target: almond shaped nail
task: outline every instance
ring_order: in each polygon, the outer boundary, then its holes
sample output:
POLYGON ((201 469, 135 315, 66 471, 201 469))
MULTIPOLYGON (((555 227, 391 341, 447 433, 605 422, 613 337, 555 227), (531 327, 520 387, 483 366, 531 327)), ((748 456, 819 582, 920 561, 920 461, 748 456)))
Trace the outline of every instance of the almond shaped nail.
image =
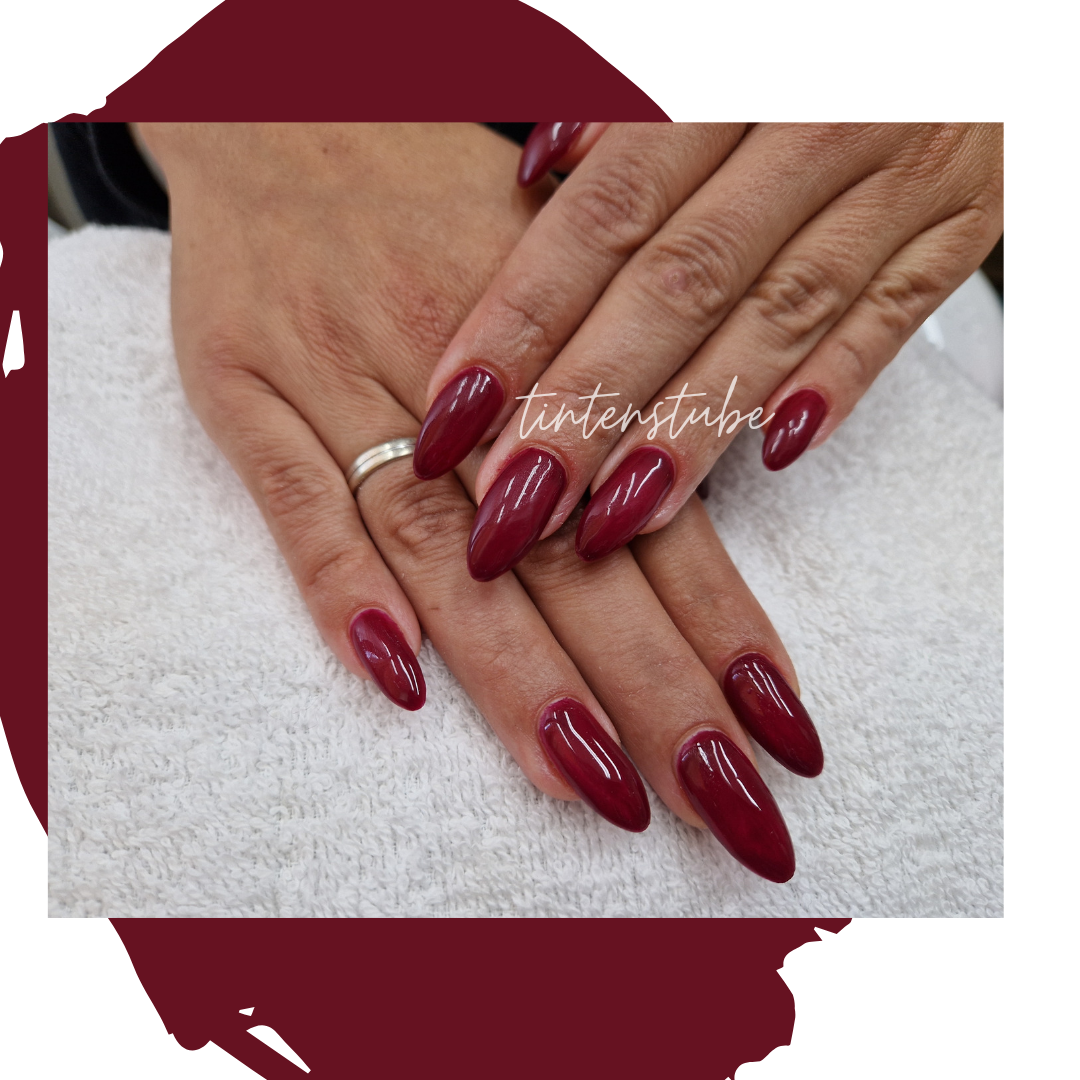
POLYGON ((806 450, 827 412, 828 406, 821 394, 808 388, 796 392, 782 402, 769 424, 762 449, 762 459, 765 467, 772 471, 778 471, 790 465, 806 450))
POLYGON ((470 575, 478 581, 491 581, 516 565, 538 541, 565 487, 567 474, 559 461, 549 451, 528 449, 518 453, 505 465, 479 506, 468 543, 467 562, 470 575))
POLYGON ((570 149, 576 139, 585 126, 585 122, 545 122, 536 124, 525 142, 520 160, 517 181, 520 187, 527 188, 542 178, 570 149))
POLYGON ((359 612, 353 619, 349 628, 349 636, 356 654, 374 681, 389 699, 406 710, 413 711, 420 709, 426 701, 426 686, 423 674, 417 659, 394 620, 381 609, 369 607, 359 612))
POLYGON ((677 755, 677 769, 679 780, 690 802, 719 842, 735 859, 754 872, 779 884, 793 877, 795 866, 794 852, 784 820, 768 788, 745 754, 723 732, 708 730, 697 733, 686 742, 677 755))
POLYGON ((801 776, 814 777, 823 771, 824 757, 818 734, 805 708, 795 693, 768 658, 758 653, 749 653, 739 657, 730 664, 724 676, 722 687, 726 699, 744 729, 773 757, 791 771, 801 776))
POLYGON ((581 702, 565 697, 546 708, 539 723, 539 738, 549 757, 568 784, 595 811, 614 825, 633 832, 645 831, 650 822, 650 805, 644 785, 637 771, 624 752, 581 702))
POLYGON ((661 502, 671 489, 675 476, 674 462, 668 452, 660 448, 645 446, 637 449, 628 454, 590 500, 579 522, 576 537, 577 555, 587 561, 596 561, 629 542, 652 517, 661 502))
POLYGON ((488 370, 479 366, 471 366, 458 373, 439 393, 425 417, 413 455, 413 470, 418 479, 429 480, 445 474, 465 459, 478 443, 498 413, 505 399, 504 390, 499 380, 488 370))

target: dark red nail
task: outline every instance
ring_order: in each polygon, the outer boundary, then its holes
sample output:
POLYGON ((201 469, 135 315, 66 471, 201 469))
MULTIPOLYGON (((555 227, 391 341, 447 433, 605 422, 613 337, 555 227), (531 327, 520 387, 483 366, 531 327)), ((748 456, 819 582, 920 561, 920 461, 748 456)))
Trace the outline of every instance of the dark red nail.
POLYGON ((585 125, 585 122, 536 123, 523 148, 519 166, 517 183, 524 188, 529 187, 546 174, 569 150, 585 125))
POLYGON ((723 733, 713 730, 700 732, 689 740, 680 751, 677 764, 680 782, 692 805, 704 820, 716 838, 732 856, 752 871, 774 882, 785 882, 791 878, 795 869, 794 853, 786 826, 769 790, 745 754, 723 733))
POLYGON ((426 701, 426 684, 418 661, 395 622, 382 609, 368 608, 358 613, 350 623, 349 633, 355 652, 378 686, 391 701, 407 710, 414 711, 420 709, 426 701))
POLYGON ((504 467, 478 508, 469 540, 467 558, 469 572, 477 581, 490 581, 515 566, 536 543, 548 522, 566 484, 566 471, 553 455, 544 450, 530 449, 519 452, 504 467))
POLYGON ((675 474, 674 462, 666 451, 655 447, 643 447, 629 453, 591 499, 579 523, 576 538, 576 553, 587 562, 599 559, 629 542, 650 519, 672 486, 675 474))
POLYGON ((478 365, 463 370, 441 390, 428 412, 419 434, 413 458, 414 475, 428 481, 442 475, 465 459, 479 441, 500 410, 505 397, 502 385, 492 373, 478 365))
POLYGON ((617 744, 585 707, 574 699, 564 698, 547 707, 540 721, 539 734, 542 744, 560 773, 577 794, 600 815, 617 826, 633 832, 645 831, 650 821, 650 806, 643 782, 635 768, 617 744))
POLYGON ((743 727, 769 754, 790 770, 802 776, 813 777, 821 773, 824 763, 823 753, 817 732, 800 700, 772 663, 762 654, 750 653, 737 658, 728 668, 723 680, 723 691, 727 701, 743 727))
POLYGON ((827 405, 821 394, 811 389, 802 389, 783 401, 770 422, 762 448, 762 460, 767 469, 775 471, 785 468, 797 459, 806 449, 827 412, 827 405))

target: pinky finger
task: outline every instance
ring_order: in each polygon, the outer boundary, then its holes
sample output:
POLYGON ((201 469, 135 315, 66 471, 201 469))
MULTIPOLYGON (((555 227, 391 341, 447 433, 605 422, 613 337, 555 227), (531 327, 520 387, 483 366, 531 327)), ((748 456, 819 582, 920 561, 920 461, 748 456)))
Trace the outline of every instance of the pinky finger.
POLYGON ((841 319, 770 397, 764 408, 765 415, 774 414, 766 430, 762 452, 763 464, 773 472, 788 467, 809 448, 819 446, 833 433, 904 344, 941 303, 978 268, 1000 235, 1000 221, 973 209, 951 217, 914 238, 886 262, 841 319))
POLYGON ((416 655, 421 642, 420 628, 413 608, 367 533, 342 472, 308 423, 264 381, 242 372, 219 384, 212 400, 194 397, 205 425, 250 490, 294 576, 304 600, 326 642, 350 671, 375 683, 390 700, 410 712, 422 708, 426 699, 425 680, 416 655))
POLYGON ((524 188, 529 188, 554 168, 563 173, 569 173, 587 155, 610 124, 606 122, 547 122, 536 124, 523 147, 518 174, 518 185, 524 188))

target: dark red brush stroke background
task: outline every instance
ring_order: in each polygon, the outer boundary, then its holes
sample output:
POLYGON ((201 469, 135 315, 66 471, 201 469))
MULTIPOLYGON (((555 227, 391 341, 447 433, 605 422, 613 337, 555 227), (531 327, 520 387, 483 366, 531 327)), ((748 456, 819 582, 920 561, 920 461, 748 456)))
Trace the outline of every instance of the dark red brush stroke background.
MULTIPOLYGON (((274 1028, 311 1067, 311 1077, 470 1075, 478 1080, 550 1076, 652 1078, 675 1073, 721 1079, 791 1039, 794 1003, 777 971, 788 951, 816 938, 815 926, 838 932, 848 919, 704 920, 116 920, 112 921, 166 1027, 188 1049, 214 1041, 268 1080, 305 1075, 246 1031, 262 1023, 274 1028)), ((630 120, 666 120, 656 103, 564 27, 515 0, 373 4, 312 0, 303 4, 226 0, 109 97, 92 120, 457 120, 574 115, 630 120)), ((21 782, 38 818, 46 825, 47 350, 46 137, 44 126, 0 144, 0 244, 0 324, 6 329, 12 309, 21 310, 27 364, 0 384, 0 489, 4 518, 0 550, 4 575, 0 715, 21 782)))

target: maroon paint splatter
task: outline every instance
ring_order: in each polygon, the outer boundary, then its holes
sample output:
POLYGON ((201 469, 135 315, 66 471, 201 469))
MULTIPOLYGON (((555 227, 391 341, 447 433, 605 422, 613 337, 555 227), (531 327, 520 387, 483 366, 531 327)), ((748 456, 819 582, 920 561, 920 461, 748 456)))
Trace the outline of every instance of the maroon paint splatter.
POLYGON ((13 311, 19 310, 24 344, 24 367, 0 376, 0 570, 3 576, 2 613, 0 620, 0 716, 21 784, 41 824, 47 828, 47 233, 47 131, 42 125, 21 136, 0 141, 0 243, 4 252, 0 268, 0 356, 4 350, 13 311))
POLYGON ((226 0, 160 53, 146 68, 109 96, 104 107, 91 115, 93 120, 322 120, 443 121, 552 116, 564 112, 624 120, 659 121, 669 119, 646 94, 561 24, 515 0, 470 0, 466 3, 437 0, 400 0, 394 3, 348 3, 341 0, 307 0, 302 4, 270 0, 226 0))
MULTIPOLYGON (((602 1076, 653 1077, 673 1072, 721 1078, 789 1041, 795 1016, 791 995, 776 972, 788 951, 815 938, 815 925, 838 931, 849 920, 157 920, 120 919, 113 922, 167 1028, 189 1049, 211 1040, 269 1080, 305 1075, 247 1032, 260 1023, 274 1028, 309 1065, 312 1077, 445 1075, 458 1069, 476 1077, 602 1076)), ((366 4, 313 0, 303 4, 226 0, 112 95, 92 119, 452 120, 491 116, 587 115, 638 120, 667 119, 653 101, 565 28, 525 5, 507 0, 366 4)), ((46 343, 45 130, 0 143, 0 244, 0 320, 5 330, 13 309, 21 310, 27 364, 0 382, 0 486, 5 526, 0 532, 0 565, 5 581, 0 712, 21 782, 43 826, 46 818, 46 343)))
POLYGON ((305 1075, 245 1030, 260 1023, 272 1027, 310 1068, 312 1079, 354 1076, 411 1077, 466 1075, 481 1080, 547 1080, 552 1076, 648 1080, 675 1075, 722 1079, 790 1040, 795 1017, 793 998, 777 971, 788 951, 816 938, 816 925, 836 933, 849 919, 640 920, 198 920, 113 919, 138 973, 166 1026, 186 1048, 197 1048, 212 1040, 269 1080, 305 1075))

